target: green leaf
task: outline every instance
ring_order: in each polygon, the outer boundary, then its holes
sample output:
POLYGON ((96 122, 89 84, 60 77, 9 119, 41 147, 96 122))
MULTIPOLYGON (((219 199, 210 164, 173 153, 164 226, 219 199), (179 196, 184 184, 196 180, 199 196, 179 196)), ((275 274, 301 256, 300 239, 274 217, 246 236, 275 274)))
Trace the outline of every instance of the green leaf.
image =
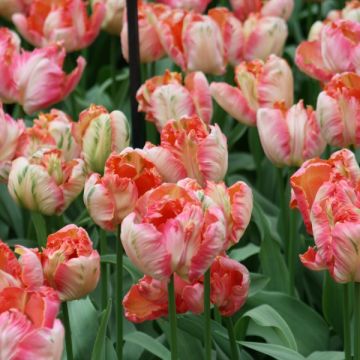
POLYGON ((100 326, 98 331, 93 349, 92 355, 91 359, 94 360, 105 358, 106 344, 105 345, 106 338, 106 334, 107 326, 111 312, 112 304, 112 300, 111 297, 108 301, 108 303, 107 307, 103 312, 101 316, 100 326))
POLYGON ((242 124, 238 123, 236 123, 229 136, 228 137, 228 148, 231 149, 243 136, 248 128, 248 127, 242 124))
MULTIPOLYGON (((294 350, 297 350, 297 345, 293 334, 291 330, 285 321, 279 313, 270 306, 265 304, 248 311, 243 315, 243 318, 246 317, 250 318, 255 324, 261 327, 271 328, 271 329, 279 340, 281 345, 285 346, 294 350)), ((250 335, 261 335, 255 332, 250 335)))
POLYGON ((266 287, 270 280, 269 278, 261 274, 254 273, 250 273, 250 288, 248 297, 254 296, 256 294, 262 290, 266 287))
POLYGON ((275 292, 262 291, 247 300, 247 307, 254 307, 265 304, 268 304, 278 312, 286 322, 294 335, 297 345, 298 351, 306 357, 315 351, 324 351, 328 349, 330 335, 328 325, 320 315, 316 311, 297 299, 281 293, 275 292))
POLYGON ((297 352, 291 349, 279 345, 262 343, 250 342, 240 342, 241 345, 266 355, 270 356, 275 359, 280 360, 306 360, 303 356, 297 352))
POLYGON ((233 153, 230 153, 229 156, 228 170, 228 174, 234 174, 238 173, 242 171, 252 171, 256 169, 256 167, 253 156, 251 154, 243 152, 237 152, 233 153))
POLYGON ((312 353, 308 358, 307 356, 307 360, 344 360, 345 357, 344 352, 330 351, 327 351, 323 352, 316 352, 312 353))
POLYGON ((259 253, 260 251, 260 247, 252 243, 250 243, 242 247, 241 247, 230 250, 229 255, 231 258, 240 262, 245 260, 250 257, 259 253))
MULTIPOLYGON (((127 256, 123 256, 123 266, 125 270, 129 273, 132 278, 134 282, 137 282, 143 275, 130 260, 127 256)), ((101 262, 109 263, 112 264, 116 265, 116 255, 114 254, 109 254, 101 256, 101 262)))
POLYGON ((171 354, 169 350, 163 345, 155 339, 145 333, 137 331, 131 333, 124 336, 124 340, 130 342, 134 343, 140 346, 155 355, 161 359, 166 360, 170 360, 171 358, 171 354))
POLYGON ((38 244, 43 247, 46 247, 47 241, 47 228, 45 220, 42 214, 37 212, 32 211, 31 214, 31 220, 33 223, 35 230, 38 244))

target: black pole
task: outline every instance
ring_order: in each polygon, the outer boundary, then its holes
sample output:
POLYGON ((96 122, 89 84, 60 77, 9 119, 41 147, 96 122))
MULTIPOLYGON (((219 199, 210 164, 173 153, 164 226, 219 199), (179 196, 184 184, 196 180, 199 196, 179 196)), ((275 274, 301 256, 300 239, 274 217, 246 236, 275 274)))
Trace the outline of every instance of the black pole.
POLYGON ((128 33, 129 64, 130 70, 130 88, 131 106, 132 128, 132 144, 134 148, 142 148, 145 142, 145 126, 143 116, 137 110, 138 105, 136 99, 136 93, 141 85, 141 72, 140 61, 139 40, 137 0, 127 0, 127 11, 128 33))

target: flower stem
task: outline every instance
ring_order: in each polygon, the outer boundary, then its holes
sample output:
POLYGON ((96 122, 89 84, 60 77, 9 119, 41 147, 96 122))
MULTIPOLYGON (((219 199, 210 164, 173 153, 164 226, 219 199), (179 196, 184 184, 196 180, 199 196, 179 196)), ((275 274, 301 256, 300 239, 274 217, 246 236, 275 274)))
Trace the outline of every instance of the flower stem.
POLYGON ((356 282, 354 283, 355 291, 355 295, 354 310, 355 320, 354 341, 354 360, 360 360, 360 305, 359 307, 360 301, 360 283, 356 282))
POLYGON ((351 339, 350 334, 351 330, 350 323, 349 300, 349 284, 345 284, 343 287, 343 314, 344 336, 344 344, 345 360, 351 360, 351 339))
POLYGON ((63 318, 65 329, 65 339, 67 358, 68 360, 72 360, 74 359, 73 354, 72 342, 71 329, 69 315, 67 302, 63 302, 62 305, 63 314, 63 318))
POLYGON ((47 239, 47 230, 46 223, 42 214, 37 212, 31 212, 31 220, 34 226, 36 234, 38 244, 40 248, 42 247, 46 247, 47 239))
POLYGON ((240 358, 239 347, 236 341, 233 322, 231 317, 227 317, 226 319, 226 323, 228 332, 228 336, 230 341, 231 351, 231 360, 239 360, 240 358))
POLYGON ((176 311, 175 292, 174 279, 174 275, 173 273, 168 284, 168 309, 170 321, 171 335, 171 358, 172 360, 176 360, 178 359, 177 348, 177 326, 176 311))
MULTIPOLYGON (((278 168, 277 171, 278 178, 277 180, 279 196, 280 210, 279 218, 283 220, 281 221, 280 222, 280 228, 281 234, 285 239, 286 237, 288 232, 287 223, 288 225, 287 217, 288 213, 288 209, 286 205, 286 198, 282 168, 278 168)), ((288 252, 288 248, 285 248, 285 253, 287 254, 288 252)), ((287 246, 286 242, 284 246, 287 246)))
POLYGON ((116 89, 116 70, 117 50, 117 45, 118 37, 113 36, 111 39, 110 57, 111 73, 112 82, 111 83, 111 97, 115 107, 116 107, 115 101, 116 89))
POLYGON ((123 283, 122 285, 123 267, 123 249, 122 244, 120 238, 120 234, 121 228, 119 224, 117 231, 116 238, 116 256, 117 260, 116 267, 116 341, 116 349, 118 360, 121 360, 123 356, 123 328, 122 291, 123 283))
MULTIPOLYGON (((102 275, 101 284, 101 302, 102 308, 103 310, 107 308, 108 298, 108 265, 104 262, 105 263, 101 263, 101 277, 102 275)), ((103 229, 99 228, 100 246, 100 252, 102 256, 106 255, 107 251, 107 244, 106 233, 103 229)))
POLYGON ((205 324, 204 335, 205 357, 206 360, 211 360, 211 325, 210 302, 210 269, 209 269, 205 272, 204 277, 204 316, 205 324))
POLYGON ((289 220, 289 226, 288 249, 288 260, 289 280, 289 284, 288 293, 291 297, 295 295, 295 272, 297 253, 297 215, 296 210, 290 209, 289 220))

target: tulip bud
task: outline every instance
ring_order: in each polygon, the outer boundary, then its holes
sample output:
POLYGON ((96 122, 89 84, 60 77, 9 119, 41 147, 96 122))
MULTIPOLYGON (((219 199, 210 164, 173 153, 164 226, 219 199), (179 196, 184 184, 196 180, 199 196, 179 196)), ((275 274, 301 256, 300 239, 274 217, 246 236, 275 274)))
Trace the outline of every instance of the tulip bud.
POLYGON ((290 17, 293 11, 294 7, 294 0, 270 0, 268 1, 264 2, 263 0, 264 4, 261 10, 261 14, 264 16, 271 16, 280 17, 286 20, 288 20, 290 17))
POLYGON ((64 161, 60 150, 42 150, 35 153, 31 158, 20 157, 13 161, 12 167, 9 176, 8 188, 11 196, 18 204, 30 210, 39 212, 45 215, 61 214, 81 192, 83 188, 85 180, 85 175, 84 162, 80 159, 76 159, 68 162, 64 161))
POLYGON ((284 101, 288 108, 293 104, 293 76, 290 68, 286 61, 272 54, 266 61, 256 60, 249 62, 244 62, 237 66, 235 70, 235 79, 237 87, 230 86, 226 83, 211 83, 210 88, 212 95, 220 106, 233 117, 240 122, 250 126, 256 126, 256 113, 259 108, 271 108, 275 102, 279 102, 284 101))
POLYGON ((304 108, 303 101, 301 101, 287 110, 284 104, 275 104, 274 109, 268 109, 264 108, 259 110, 257 116, 257 124, 261 143, 267 157, 277 166, 299 166, 306 160, 321 155, 325 148, 326 144, 321 135, 319 126, 316 119, 316 114, 311 107, 304 108))
POLYGON ((325 86, 324 91, 319 94, 317 105, 317 118, 323 136, 327 143, 333 146, 346 147, 353 145, 357 147, 360 146, 360 118, 356 115, 360 113, 360 76, 354 73, 346 73, 337 75, 325 86))
POLYGON ((58 296, 52 289, 44 287, 36 291, 14 287, 9 287, 0 291, 0 319, 1 341, 1 351, 2 359, 47 359, 60 360, 62 356, 64 337, 64 330, 60 320, 55 319, 61 305, 58 296))
POLYGON ((274 54, 280 56, 282 55, 284 46, 288 35, 288 32, 286 22, 282 18, 270 16, 250 15, 248 19, 244 23, 243 27, 244 35, 244 56, 245 60, 251 60, 258 59, 265 60, 269 55, 274 54))
POLYGON ((105 16, 105 5, 101 2, 97 3, 93 8, 94 11, 91 17, 87 14, 86 4, 81 0, 56 1, 40 0, 34 0, 30 5, 29 10, 26 14, 18 13, 13 15, 12 19, 17 29, 24 38, 33 45, 37 47, 43 47, 61 42, 67 52, 79 50, 87 47, 94 41, 98 34, 103 20, 105 16))
POLYGON ((125 5, 125 0, 93 0, 91 1, 93 12, 94 12, 98 3, 103 3, 105 6, 105 17, 102 23, 102 28, 107 32, 113 35, 117 35, 117 36, 121 33, 122 27, 123 17, 125 5))
POLYGON ((82 111, 79 117, 79 121, 74 127, 74 136, 77 141, 82 146, 82 154, 89 171, 94 172, 103 173, 106 160, 111 152, 119 152, 128 146, 130 138, 128 122, 124 114, 120 111, 114 111, 110 113, 102 106, 92 105, 87 109, 82 111))
POLYGON ((7 182, 9 173, 11 168, 12 161, 19 155, 19 152, 25 140, 24 132, 25 134, 25 125, 21 119, 16 121, 4 112, 1 102, 0 104, 0 182, 7 182))
MULTIPOLYGON (((161 42, 159 36, 156 26, 156 22, 165 17, 170 11, 168 7, 161 4, 146 3, 140 2, 138 6, 138 16, 139 38, 139 43, 140 59, 141 63, 146 63, 156 61, 163 57, 165 55, 165 51, 161 42)), ((128 27, 127 14, 124 14, 124 20, 121 35, 121 43, 122 53, 125 59, 129 62, 128 37, 128 27)))
POLYGON ((129 148, 118 154, 112 154, 106 161, 104 176, 102 177, 98 174, 92 174, 85 183, 84 196, 84 202, 94 222, 100 226, 110 231, 114 231, 116 228, 129 213, 133 211, 137 200, 140 197, 147 191, 158 186, 162 183, 162 177, 158 172, 154 164, 146 158, 145 154, 140 150, 133 150, 129 148))
POLYGON ((78 299, 92 292, 96 287, 99 280, 100 272, 100 257, 97 251, 93 249, 92 243, 87 233, 84 229, 71 224, 48 236, 47 244, 42 254, 44 274, 45 279, 49 285, 57 291, 62 301, 68 301, 78 299))
POLYGON ((184 85, 183 85, 181 73, 170 72, 168 69, 163 76, 156 76, 146 81, 140 88, 137 93, 137 99, 139 103, 139 111, 146 112, 146 120, 150 121, 155 123, 160 132, 169 120, 179 119, 183 116, 187 116, 198 115, 206 123, 210 123, 212 112, 212 101, 208 82, 204 74, 200 72, 189 73, 185 78, 184 85))

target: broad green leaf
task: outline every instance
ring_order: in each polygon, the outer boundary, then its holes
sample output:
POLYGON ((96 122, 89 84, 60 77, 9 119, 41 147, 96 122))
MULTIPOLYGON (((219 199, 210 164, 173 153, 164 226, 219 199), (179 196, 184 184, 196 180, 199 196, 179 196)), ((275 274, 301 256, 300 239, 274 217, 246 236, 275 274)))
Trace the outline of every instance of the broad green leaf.
POLYGON ((251 171, 255 170, 256 167, 253 156, 251 154, 243 152, 234 152, 236 153, 231 153, 229 154, 228 167, 228 174, 234 174, 238 173, 242 171, 251 171))
POLYGON ((100 326, 98 331, 93 349, 92 355, 91 359, 94 360, 100 359, 105 357, 106 349, 106 343, 105 345, 106 338, 106 334, 107 326, 111 312, 112 304, 112 302, 111 297, 108 301, 108 303, 107 307, 103 312, 101 316, 100 326))
POLYGON ((246 132, 248 128, 248 127, 240 123, 236 123, 229 136, 228 137, 228 148, 231 149, 243 136, 246 132))
MULTIPOLYGON (((127 256, 123 256, 123 266, 125 270, 129 273, 132 278, 134 282, 136 282, 144 275, 135 267, 127 256)), ((116 265, 116 255, 114 254, 109 254, 101 256, 101 262, 109 263, 112 264, 116 265)))
POLYGON ((166 360, 170 360, 171 358, 171 354, 169 350, 163 345, 155 339, 145 333, 137 331, 131 333, 124 336, 124 340, 130 342, 134 343, 140 346, 155 355, 161 359, 166 360))
POLYGON ((231 258, 240 262, 241 262, 254 255, 258 254, 260 251, 260 247, 252 243, 250 243, 242 247, 241 247, 230 250, 229 255, 231 258))
POLYGON ((33 240, 18 238, 14 239, 6 240, 7 245, 8 245, 11 247, 15 247, 15 245, 21 245, 30 248, 34 248, 38 246, 38 244, 33 240))
POLYGON ((286 322, 293 334, 295 338, 299 352, 305 356, 309 355, 315 351, 323 351, 328 350, 329 340, 329 330, 328 326, 322 317, 314 310, 299 300, 282 293, 276 292, 262 291, 248 299, 246 306, 249 307, 254 307, 265 304, 268 304, 278 312, 286 322))
POLYGON ((261 274, 255 273, 250 273, 250 284, 249 297, 253 296, 266 287, 270 280, 269 278, 261 274))
POLYGON ((333 351, 327 351, 323 352, 316 352, 312 353, 309 357, 305 358, 308 360, 344 360, 345 356, 343 352, 333 351))
POLYGON ((262 343, 250 342, 240 342, 241 345, 256 351, 267 355, 277 360, 306 360, 303 356, 297 352, 293 350, 279 345, 262 343))
MULTIPOLYGON (((269 328, 273 331, 280 341, 281 345, 285 346, 294 350, 297 350, 297 345, 293 334, 291 330, 285 321, 279 313, 270 306, 265 304, 266 305, 261 305, 246 312, 243 316, 243 318, 246 317, 250 318, 254 323, 261 327, 265 327, 269 328)), ((258 335, 253 333, 252 335, 258 335)))

